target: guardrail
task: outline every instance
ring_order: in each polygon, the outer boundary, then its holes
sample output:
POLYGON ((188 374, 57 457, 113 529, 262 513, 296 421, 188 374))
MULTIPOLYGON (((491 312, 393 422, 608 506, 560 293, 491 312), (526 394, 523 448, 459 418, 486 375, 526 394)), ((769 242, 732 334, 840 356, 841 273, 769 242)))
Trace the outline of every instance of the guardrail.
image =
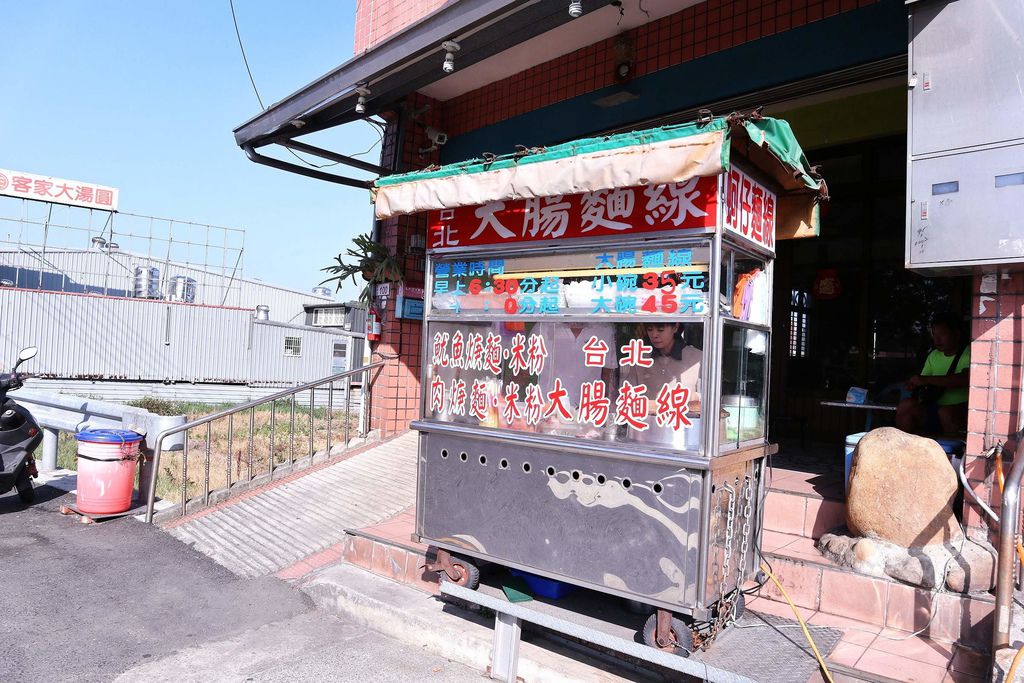
MULTIPOLYGON (((124 429, 134 431, 146 436, 145 449, 151 451, 156 445, 156 435, 185 423, 186 415, 166 416, 158 415, 137 407, 71 395, 59 394, 23 387, 10 395, 11 399, 28 409, 43 430, 42 455, 39 466, 42 471, 54 470, 57 466, 58 436, 61 431, 74 433, 87 429, 124 429)), ((181 449, 184 444, 183 439, 167 444, 167 450, 181 449)), ((148 480, 140 477, 140 485, 148 480)))
MULTIPOLYGON (((354 426, 359 437, 367 436, 369 420, 369 392, 372 388, 372 371, 384 366, 386 361, 380 361, 285 390, 181 424, 163 429, 154 438, 153 460, 147 494, 146 523, 152 523, 163 454, 169 450, 167 439, 177 436, 182 443, 178 485, 180 489, 180 515, 186 514, 190 501, 201 496, 190 496, 190 488, 199 489, 189 479, 189 455, 197 448, 202 450, 203 483, 201 490, 202 505, 210 505, 212 494, 225 495, 240 484, 249 485, 261 480, 270 480, 281 470, 292 471, 303 457, 296 458, 296 434, 305 433, 307 464, 311 464, 318 453, 331 457, 339 441, 345 443, 339 454, 350 448, 350 432, 354 426), (352 376, 363 375, 361 409, 354 425, 351 412, 352 376), (241 449, 236 449, 236 428, 234 416, 248 412, 241 449), (278 409, 281 402, 287 411, 288 427, 278 440, 278 409), (344 408, 337 412, 333 406, 338 382, 344 399, 344 408), (308 406, 297 407, 296 394, 308 392, 308 406), (317 449, 317 418, 321 420, 323 451, 317 449), (327 393, 326 408, 317 408, 317 391, 327 393), (223 459, 218 473, 211 470, 215 456, 223 459), (213 487, 212 476, 219 476, 219 472, 225 474, 220 486, 213 487), (194 438, 189 432, 203 425, 206 433, 194 438), (341 427, 336 426, 335 417, 342 419, 341 427), (215 436, 213 429, 216 423, 218 431, 215 436), (297 415, 302 422, 297 424, 297 415)), ((167 475, 173 475, 171 467, 166 467, 167 475)))

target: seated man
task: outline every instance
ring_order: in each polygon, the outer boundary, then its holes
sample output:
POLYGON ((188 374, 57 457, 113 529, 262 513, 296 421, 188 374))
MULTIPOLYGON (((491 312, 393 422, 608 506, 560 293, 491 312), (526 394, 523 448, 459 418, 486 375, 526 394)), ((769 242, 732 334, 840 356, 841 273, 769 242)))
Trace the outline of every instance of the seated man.
POLYGON ((914 392, 913 396, 903 399, 899 404, 896 415, 896 426, 902 430, 911 433, 937 433, 956 434, 966 430, 970 360, 969 342, 965 340, 960 318, 952 314, 937 314, 931 322, 931 331, 935 348, 928 355, 921 373, 910 378, 905 384, 905 388, 914 392))

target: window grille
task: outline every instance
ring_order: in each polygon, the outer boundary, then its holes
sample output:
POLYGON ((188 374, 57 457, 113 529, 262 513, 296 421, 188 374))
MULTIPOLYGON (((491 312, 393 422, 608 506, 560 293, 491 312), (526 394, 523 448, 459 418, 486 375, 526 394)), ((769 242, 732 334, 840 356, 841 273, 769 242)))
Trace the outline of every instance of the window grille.
POLYGON ((809 292, 798 290, 792 290, 791 295, 789 339, 789 357, 796 358, 807 358, 809 351, 809 322, 811 303, 811 298, 809 292))
POLYGON ((299 337, 284 337, 284 355, 296 357, 301 356, 302 339, 299 337))

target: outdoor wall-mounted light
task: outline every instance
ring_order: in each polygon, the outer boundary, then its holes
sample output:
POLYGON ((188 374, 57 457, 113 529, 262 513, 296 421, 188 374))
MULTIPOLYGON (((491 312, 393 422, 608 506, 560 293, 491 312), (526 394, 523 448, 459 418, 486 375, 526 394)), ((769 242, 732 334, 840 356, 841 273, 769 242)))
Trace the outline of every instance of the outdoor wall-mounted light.
POLYGON ((446 52, 442 68, 445 73, 452 73, 455 69, 455 52, 460 51, 460 45, 454 41, 444 41, 441 47, 446 52))
POLYGON ((582 2, 578 0, 575 0, 569 3, 568 12, 571 18, 576 18, 580 17, 583 13, 583 9, 582 2))
POLYGON ((355 89, 358 94, 357 102, 354 109, 356 113, 361 115, 365 113, 366 96, 370 95, 371 91, 364 84, 360 84, 355 89))

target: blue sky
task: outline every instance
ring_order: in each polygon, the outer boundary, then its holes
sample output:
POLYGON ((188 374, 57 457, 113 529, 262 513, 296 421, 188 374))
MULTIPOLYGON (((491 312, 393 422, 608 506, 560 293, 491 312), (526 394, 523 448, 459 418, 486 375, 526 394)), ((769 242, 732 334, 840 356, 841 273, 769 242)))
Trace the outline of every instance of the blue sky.
MULTIPOLYGON (((119 187, 121 211, 246 229, 245 275, 305 290, 322 280, 320 271, 358 233, 370 230, 372 215, 368 193, 253 164, 234 143, 232 129, 260 111, 237 46, 228 0, 180 0, 162 3, 121 0, 90 2, 40 0, 30 3, 5 3, 0 36, 0 167, 119 187)), ((352 57, 355 0, 271 2, 267 0, 234 0, 239 27, 256 83, 265 104, 277 101, 352 57)), ((353 123, 314 142, 350 154, 366 150, 379 136, 369 124, 353 123)), ((342 297, 356 296, 357 290, 349 284, 342 297)), ((378 161, 378 147, 363 159, 378 161)))

